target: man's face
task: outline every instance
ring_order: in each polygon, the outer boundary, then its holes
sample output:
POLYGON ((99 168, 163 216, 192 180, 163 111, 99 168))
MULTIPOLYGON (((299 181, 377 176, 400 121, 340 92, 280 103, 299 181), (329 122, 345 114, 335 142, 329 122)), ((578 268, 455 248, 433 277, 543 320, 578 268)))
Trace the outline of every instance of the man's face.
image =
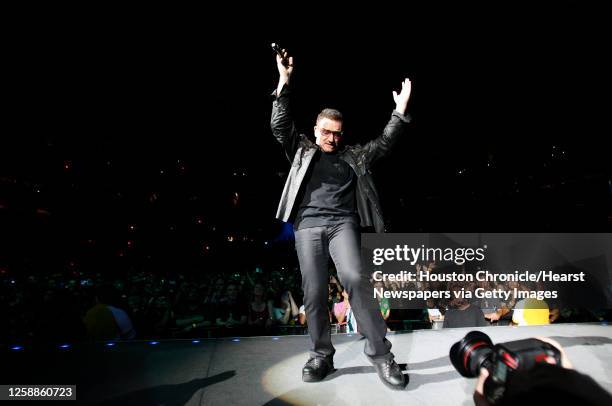
POLYGON ((231 284, 227 286, 227 291, 226 289, 227 295, 227 297, 233 300, 234 299, 236 299, 238 295, 238 290, 236 285, 231 284))
POLYGON ((315 132, 316 142, 324 152, 328 153, 335 152, 338 148, 338 146, 342 139, 342 122, 326 118, 322 118, 314 128, 315 132))

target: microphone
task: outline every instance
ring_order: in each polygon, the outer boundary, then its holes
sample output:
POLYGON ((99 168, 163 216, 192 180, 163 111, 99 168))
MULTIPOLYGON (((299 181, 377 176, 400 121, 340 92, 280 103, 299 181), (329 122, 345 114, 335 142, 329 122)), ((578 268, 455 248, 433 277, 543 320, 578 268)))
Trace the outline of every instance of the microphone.
POLYGON ((287 58, 285 58, 282 51, 280 47, 277 43, 272 43, 271 46, 274 51, 281 57, 281 63, 286 67, 290 66, 289 65, 289 62, 287 58))

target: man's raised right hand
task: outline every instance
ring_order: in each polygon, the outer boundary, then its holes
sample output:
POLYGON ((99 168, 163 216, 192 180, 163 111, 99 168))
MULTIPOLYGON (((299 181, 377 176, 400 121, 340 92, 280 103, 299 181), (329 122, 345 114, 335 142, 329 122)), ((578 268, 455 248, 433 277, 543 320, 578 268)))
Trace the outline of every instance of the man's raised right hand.
POLYGON ((293 71, 293 57, 290 57, 285 49, 282 49, 283 58, 276 53, 276 58, 277 66, 281 78, 289 79, 293 71), (287 65, 283 64, 283 60, 285 60, 287 65))
POLYGON ((277 54, 276 57, 277 66, 279 73, 279 81, 276 93, 278 97, 283 87, 284 86, 289 84, 290 78, 293 71, 293 57, 289 57, 287 52, 284 48, 282 51, 283 57, 277 54), (283 64, 283 60, 286 60, 286 64, 287 65, 283 64))

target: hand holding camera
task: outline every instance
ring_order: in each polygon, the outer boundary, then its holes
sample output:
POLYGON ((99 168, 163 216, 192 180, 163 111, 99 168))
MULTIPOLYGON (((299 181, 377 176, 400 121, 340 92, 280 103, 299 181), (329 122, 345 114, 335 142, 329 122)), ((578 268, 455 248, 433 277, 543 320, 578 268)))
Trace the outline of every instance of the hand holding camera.
POLYGON ((488 335, 478 331, 472 331, 461 340, 453 345, 450 350, 450 358, 453 365, 460 374, 465 377, 479 377, 474 397, 476 405, 498 404, 503 398, 507 388, 507 382, 517 372, 529 370, 539 363, 547 363, 572 368, 564 352, 556 341, 545 338, 533 338, 502 343, 494 345, 488 335))

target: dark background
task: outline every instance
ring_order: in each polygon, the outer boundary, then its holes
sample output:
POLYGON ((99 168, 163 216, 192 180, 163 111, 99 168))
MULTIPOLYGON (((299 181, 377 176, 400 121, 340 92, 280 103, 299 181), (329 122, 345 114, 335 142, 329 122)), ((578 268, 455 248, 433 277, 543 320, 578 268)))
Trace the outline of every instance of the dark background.
POLYGON ((12 24, 5 29, 4 64, 4 113, 0 171, 0 215, 3 238, 1 259, 4 266, 46 267, 88 254, 94 263, 110 263, 129 254, 158 264, 200 266, 206 245, 215 254, 214 266, 251 267, 254 262, 286 262, 286 258, 260 251, 267 243, 278 244, 290 257, 289 235, 273 217, 289 165, 269 129, 271 97, 278 75, 270 42, 278 42, 295 56, 294 109, 298 128, 310 134, 317 112, 327 106, 342 110, 349 143, 363 143, 380 134, 394 106, 391 94, 406 76, 412 80, 413 91, 408 110, 415 120, 391 156, 374 169, 387 221, 394 232, 477 232, 610 231, 612 225, 610 161, 605 141, 609 66, 605 65, 609 34, 601 9, 573 1, 537 6, 438 6, 427 9, 367 6, 350 10, 311 6, 293 10, 278 6, 269 10, 235 5, 234 10, 54 10, 53 16, 40 9, 5 15, 12 24), (238 246, 228 235, 245 243, 238 246))

